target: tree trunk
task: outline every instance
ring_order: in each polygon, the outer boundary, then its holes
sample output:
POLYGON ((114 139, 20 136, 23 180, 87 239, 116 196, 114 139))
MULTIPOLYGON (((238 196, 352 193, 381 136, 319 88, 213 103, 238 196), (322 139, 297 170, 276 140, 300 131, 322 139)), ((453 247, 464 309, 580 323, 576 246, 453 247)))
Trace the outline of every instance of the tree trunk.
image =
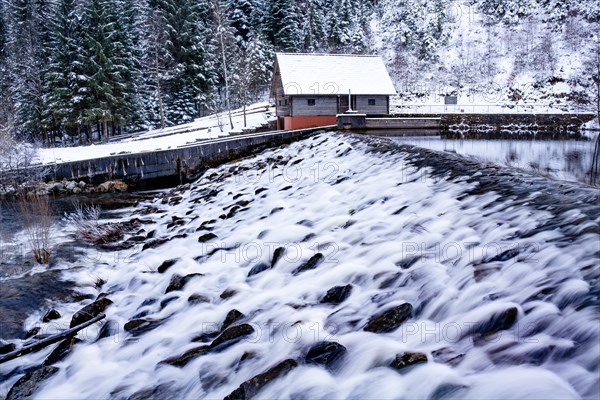
POLYGON ((79 146, 83 145, 82 133, 81 130, 81 125, 78 124, 77 126, 78 144, 79 146))

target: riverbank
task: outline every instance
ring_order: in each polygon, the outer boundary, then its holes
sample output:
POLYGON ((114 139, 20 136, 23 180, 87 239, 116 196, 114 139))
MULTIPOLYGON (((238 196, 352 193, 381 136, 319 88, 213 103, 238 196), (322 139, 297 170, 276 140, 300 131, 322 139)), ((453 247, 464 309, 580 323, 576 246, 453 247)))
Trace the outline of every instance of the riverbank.
MULTIPOLYGON (((597 190, 507 171, 472 161, 459 163, 454 157, 398 144, 384 138, 334 134, 319 135, 206 171, 199 180, 142 202, 111 222, 145 221, 114 244, 122 250, 87 249, 85 268, 66 271, 63 278, 79 283, 102 280, 85 290, 94 298, 111 300, 103 310, 108 320, 87 330, 61 361, 25 378, 42 398, 173 397, 222 398, 230 394, 255 393, 268 398, 328 397, 429 398, 592 398, 598 395, 598 328, 595 311, 600 304, 598 288, 599 195, 597 190)), ((0 395, 5 395, 24 372, 45 362, 52 349, 0 365, 5 380, 0 395)), ((52 323, 67 326, 75 313, 93 300, 55 305, 61 316, 52 323)), ((38 324, 45 329, 41 312, 25 321, 25 329, 38 324)), ((9 340, 18 347, 23 340, 9 340)))

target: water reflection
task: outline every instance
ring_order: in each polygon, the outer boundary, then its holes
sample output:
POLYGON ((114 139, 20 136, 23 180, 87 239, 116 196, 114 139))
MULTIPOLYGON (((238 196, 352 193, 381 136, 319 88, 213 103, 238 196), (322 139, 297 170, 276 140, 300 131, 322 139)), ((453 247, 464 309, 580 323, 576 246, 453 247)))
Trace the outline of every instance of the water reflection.
POLYGON ((555 140, 545 141, 499 140, 458 140, 444 139, 438 137, 396 137, 392 139, 401 143, 413 145, 439 151, 452 152, 482 161, 489 162, 518 169, 527 172, 547 176, 554 179, 588 183, 594 148, 594 141, 559 141, 555 140))

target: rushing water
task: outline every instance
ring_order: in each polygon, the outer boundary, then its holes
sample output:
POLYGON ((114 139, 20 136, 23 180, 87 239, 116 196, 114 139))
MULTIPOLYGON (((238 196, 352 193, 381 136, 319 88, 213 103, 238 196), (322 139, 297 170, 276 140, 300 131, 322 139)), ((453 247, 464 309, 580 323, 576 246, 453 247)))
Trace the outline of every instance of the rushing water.
POLYGON ((532 173, 550 177, 555 179, 578 182, 588 182, 594 148, 595 141, 553 140, 476 140, 470 139, 458 140, 427 136, 428 137, 399 137, 395 139, 400 142, 439 151, 452 152, 483 161, 510 167, 532 173))
MULTIPOLYGON (((438 177, 431 168, 419 170, 407 161, 409 155, 387 141, 361 137, 325 134, 209 171, 199 181, 182 190, 141 203, 122 219, 151 219, 134 236, 147 236, 146 245, 118 252, 90 250, 84 268, 69 270, 65 277, 82 285, 97 276, 106 282, 100 289, 85 289, 93 296, 103 293, 114 303, 106 309, 107 323, 99 335, 100 323, 78 335, 82 340, 65 360, 55 363, 58 371, 37 386, 36 397, 69 399, 140 398, 223 398, 253 377, 288 359, 287 369, 256 393, 258 398, 307 399, 389 399, 406 398, 441 399, 598 398, 599 391, 599 211, 597 190, 548 182, 511 180, 515 191, 502 197, 493 187, 482 187, 477 177, 498 172, 483 167, 449 179, 438 177), (370 328, 377 314, 411 304, 410 316, 398 326, 377 332, 370 328), (340 358, 324 366, 310 357, 312 346, 323 340, 343 346, 340 358), (227 318, 234 325, 249 324, 252 333, 216 347, 215 338, 227 318), (389 365, 403 352, 422 352, 427 362, 399 371, 389 365), (352 288, 338 303, 324 301, 329 289, 342 286, 352 288), (204 345, 210 346, 178 365, 163 362, 204 345)), ((0 365, 0 396, 5 395, 25 369, 43 363, 50 349, 0 365)), ((71 315, 89 301, 56 305, 63 316, 53 323, 68 326, 71 315)), ((28 319, 26 325, 40 324, 39 314, 28 319)))

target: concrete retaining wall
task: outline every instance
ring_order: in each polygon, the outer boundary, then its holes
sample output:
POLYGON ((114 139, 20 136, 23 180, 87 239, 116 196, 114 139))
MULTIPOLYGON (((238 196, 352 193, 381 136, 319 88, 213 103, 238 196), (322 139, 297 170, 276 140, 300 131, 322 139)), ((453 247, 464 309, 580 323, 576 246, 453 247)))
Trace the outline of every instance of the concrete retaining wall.
MULTIPOLYGON (((591 114, 418 114, 419 117, 433 117, 442 119, 442 126, 441 135, 448 138, 497 139, 575 139, 583 138, 580 132, 582 124, 592 120, 596 115, 591 114)), ((418 116, 414 114, 397 114, 389 116, 403 118, 418 116)))
POLYGON ((63 163, 52 166, 47 178, 57 180, 84 180, 94 184, 98 184, 107 180, 120 179, 138 186, 150 186, 176 184, 192 179, 200 172, 208 168, 249 155, 258 150, 288 143, 308 137, 320 131, 329 130, 336 130, 335 126, 290 131, 278 131, 243 135, 227 138, 208 140, 201 143, 174 149, 125 155, 119 155, 88 160, 63 163))

